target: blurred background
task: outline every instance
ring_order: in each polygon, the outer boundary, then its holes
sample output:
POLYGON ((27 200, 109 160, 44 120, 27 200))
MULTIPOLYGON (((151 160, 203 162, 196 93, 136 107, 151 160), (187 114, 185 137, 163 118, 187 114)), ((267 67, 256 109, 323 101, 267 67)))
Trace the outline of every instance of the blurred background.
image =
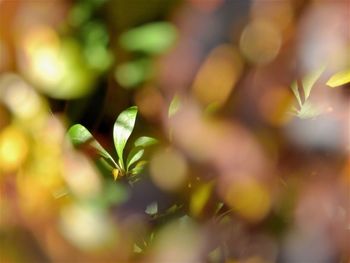
POLYGON ((350 245, 350 85, 350 2, 346 0, 126 0, 0 0, 0 259, 1 263, 34 262, 153 262, 266 263, 279 262, 302 263, 349 263, 350 245), (74 149, 66 135, 68 128, 75 123, 84 124, 107 150, 115 156, 112 133, 114 121, 121 111, 132 105, 138 106, 139 111, 133 136, 146 135, 158 138, 159 143, 146 151, 147 164, 134 183, 125 177, 114 181, 112 173, 103 167, 94 153, 86 149, 74 149))

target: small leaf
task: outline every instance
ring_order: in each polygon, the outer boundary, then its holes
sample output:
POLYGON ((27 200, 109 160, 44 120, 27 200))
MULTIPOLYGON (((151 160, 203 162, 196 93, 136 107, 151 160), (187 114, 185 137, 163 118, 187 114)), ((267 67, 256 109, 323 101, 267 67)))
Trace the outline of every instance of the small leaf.
POLYGON ((142 249, 136 244, 134 244, 133 247, 133 252, 136 253, 142 253, 142 249))
POLYGON ((176 114, 180 108, 181 107, 181 103, 180 98, 178 95, 175 95, 172 100, 170 104, 168 112, 168 116, 169 118, 176 114))
POLYGON ((294 81, 291 86, 292 92, 293 90, 294 95, 296 98, 300 107, 302 107, 302 103, 299 92, 297 83, 298 82, 294 81))
POLYGON ((140 147, 134 147, 130 152, 127 158, 127 170, 128 170, 130 166, 138 161, 142 158, 144 151, 144 149, 140 147))
POLYGON ((99 154, 107 159, 108 159, 114 164, 117 166, 114 160, 108 152, 97 142, 93 136, 88 130, 87 128, 80 124, 74 124, 68 131, 68 136, 72 142, 74 146, 78 146, 83 144, 87 144, 91 146, 93 148, 98 151, 99 154))
POLYGON ((216 206, 215 213, 213 214, 217 215, 224 205, 224 203, 222 202, 218 202, 216 206))
POLYGON ((191 198, 190 205, 190 210, 193 215, 198 216, 202 211, 206 204, 209 199, 213 187, 213 183, 206 183, 208 184, 201 185, 193 194, 191 198))
POLYGON ((324 71, 325 70, 325 66, 321 66, 321 67, 314 71, 308 74, 303 78, 302 82, 305 98, 306 101, 310 95, 312 89, 314 85, 324 71))
POLYGON ((142 136, 135 140, 134 145, 137 147, 147 147, 155 144, 158 143, 158 140, 154 138, 146 136, 142 136))
POLYGON ((136 165, 131 171, 131 174, 135 175, 140 173, 143 169, 147 163, 146 161, 139 161, 136 165))
POLYGON ((112 172, 114 180, 117 180, 119 175, 119 170, 117 169, 113 169, 112 172))
POLYGON ((113 133, 114 143, 120 162, 123 168, 124 167, 123 156, 123 152, 128 139, 133 131, 138 110, 136 106, 132 106, 121 113, 115 121, 113 133))
POLYGON ((150 215, 154 215, 158 213, 158 206, 157 202, 154 202, 149 205, 147 207, 145 211, 146 214, 150 215))
POLYGON ((344 85, 348 83, 350 83, 350 69, 349 69, 342 71, 335 74, 328 80, 326 84, 332 88, 344 85))

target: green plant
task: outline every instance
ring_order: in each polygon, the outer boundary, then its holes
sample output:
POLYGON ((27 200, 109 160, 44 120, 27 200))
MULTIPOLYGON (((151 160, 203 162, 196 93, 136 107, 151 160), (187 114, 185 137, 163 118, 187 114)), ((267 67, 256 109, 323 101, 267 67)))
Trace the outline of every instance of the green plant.
POLYGON ((311 91, 314 85, 326 68, 323 66, 305 76, 302 80, 294 81, 291 86, 291 89, 298 103, 299 108, 293 106, 291 112, 295 115, 302 119, 311 118, 316 116, 320 114, 320 110, 314 105, 309 101, 311 91), (303 98, 301 97, 303 93, 303 98))
POLYGON ((120 113, 114 124, 113 135, 114 144, 118 159, 116 160, 107 152, 93 136, 87 128, 80 124, 73 125, 68 131, 68 136, 73 144, 75 146, 84 145, 88 145, 97 151, 101 158, 102 163, 110 170, 111 170, 115 180, 119 177, 130 175, 136 175, 140 173, 146 163, 145 161, 141 160, 143 156, 145 148, 154 144, 158 141, 151 137, 145 136, 141 136, 134 141, 134 145, 128 154, 125 162, 124 157, 124 150, 128 140, 134 128, 138 110, 136 106, 133 106, 120 113))
MULTIPOLYGON (((327 67, 323 66, 305 76, 302 80, 294 81, 291 86, 291 89, 298 103, 299 108, 292 106, 291 113, 302 119, 312 118, 320 114, 321 112, 319 108, 318 108, 309 101, 310 94, 316 82, 320 77, 327 67)), ((334 88, 342 86, 350 83, 350 69, 346 69, 336 73, 330 77, 326 84, 328 87, 334 88)))

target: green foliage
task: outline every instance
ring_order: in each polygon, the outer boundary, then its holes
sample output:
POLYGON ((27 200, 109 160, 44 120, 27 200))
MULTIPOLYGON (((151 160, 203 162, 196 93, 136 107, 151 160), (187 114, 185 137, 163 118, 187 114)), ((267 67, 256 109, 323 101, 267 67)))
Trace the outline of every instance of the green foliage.
POLYGON ((322 66, 308 74, 298 83, 297 81, 294 81, 291 86, 291 89, 299 105, 299 109, 293 106, 291 113, 297 116, 302 119, 311 118, 316 116, 320 114, 320 110, 314 105, 309 101, 310 95, 313 88, 316 82, 324 71, 326 66, 322 66), (304 98, 303 100, 300 91, 300 87, 303 92, 304 98))
POLYGON ((125 63, 122 64, 118 66, 115 72, 115 77, 119 84, 126 88, 133 88, 148 79, 151 75, 151 62, 147 59, 142 58, 144 59, 140 59, 125 63))
POLYGON ((115 148, 118 157, 118 161, 114 160, 110 154, 97 142, 93 136, 85 127, 80 124, 73 125, 69 130, 67 134, 74 146, 88 145, 97 151, 97 152, 101 157, 101 162, 107 169, 112 171, 114 179, 116 179, 120 176, 129 175, 136 175, 141 172, 146 162, 141 160, 143 156, 145 147, 153 145, 157 143, 157 140, 151 137, 144 136, 140 137, 134 142, 134 146, 129 153, 127 159, 126 163, 124 163, 123 155, 124 153, 124 149, 131 134, 134 128, 138 110, 136 106, 132 106, 121 113, 117 118, 114 125, 113 136, 115 148), (131 167, 135 164, 134 168, 131 167))
POLYGON ((129 51, 140 51, 149 54, 159 54, 163 53, 169 49, 173 44, 176 40, 177 34, 175 27, 169 23, 165 22, 157 22, 144 25, 130 30, 121 35, 120 39, 120 43, 123 48, 129 51))
POLYGON ((333 88, 337 87, 350 83, 350 69, 349 69, 342 71, 335 74, 328 80, 326 84, 331 87, 333 88))
POLYGON ((129 170, 130 166, 132 165, 141 159, 144 153, 144 149, 140 147, 134 147, 130 152, 127 159, 127 165, 126 169, 129 170))

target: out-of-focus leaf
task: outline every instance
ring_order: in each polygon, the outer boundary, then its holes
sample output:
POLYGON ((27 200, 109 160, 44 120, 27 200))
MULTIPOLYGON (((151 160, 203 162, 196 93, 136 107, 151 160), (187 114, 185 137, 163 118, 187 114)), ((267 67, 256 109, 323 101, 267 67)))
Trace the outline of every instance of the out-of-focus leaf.
POLYGON ((98 71, 103 71, 107 70, 110 65, 112 64, 113 60, 113 56, 111 52, 105 47, 101 45, 89 45, 84 48, 84 54, 86 58, 88 65, 92 68, 98 71))
POLYGON ((124 167, 123 156, 123 152, 128 139, 133 131, 138 110, 136 106, 132 106, 121 113, 115 121, 113 133, 114 143, 119 159, 121 163, 122 167, 124 167))
POLYGON ((147 147, 158 143, 158 140, 154 138, 146 136, 143 136, 139 137, 139 138, 135 140, 134 145, 137 147, 147 147))
POLYGON ((60 99, 75 99, 86 95, 92 92, 95 86, 94 84, 97 78, 96 72, 93 71, 87 64, 83 55, 81 43, 72 38, 65 38, 61 40, 59 47, 51 46, 46 43, 42 43, 31 56, 28 62, 28 66, 22 70, 28 71, 28 76, 40 91, 53 98, 60 99))
POLYGON ((348 83, 350 83, 350 69, 349 69, 342 71, 335 74, 328 80, 326 84, 332 88, 344 85, 348 83))
POLYGON ((152 232, 149 239, 151 242, 154 240, 155 234, 156 233, 152 232))
POLYGON ((150 215, 154 215, 158 213, 158 203, 156 202, 154 202, 149 205, 147 207, 145 211, 146 214, 150 215))
POLYGON ((166 22, 158 22, 144 25, 130 30, 122 34, 120 38, 120 42, 121 46, 127 50, 132 51, 140 51, 151 54, 159 54, 163 53, 169 49, 173 44, 176 40, 177 34, 175 27, 171 24, 166 22))
POLYGON ((148 163, 145 161, 139 161, 133 169, 131 169, 131 174, 135 175, 140 173, 143 170, 144 166, 148 163))
POLYGON ((325 66, 323 66, 305 76, 302 81, 302 82, 305 98, 306 101, 310 95, 312 89, 314 85, 324 71, 325 70, 325 66))
POLYGON ((128 199, 128 193, 127 191, 122 184, 120 184, 113 182, 114 183, 110 182, 105 185, 105 186, 102 197, 105 204, 108 206, 122 203, 123 202, 128 199))
POLYGON ((291 86, 291 91, 292 89, 293 93, 297 100, 300 107, 302 107, 302 103, 299 92, 297 83, 298 82, 294 81, 291 86))
POLYGON ((213 114, 219 110, 220 108, 220 104, 217 102, 213 102, 211 103, 204 109, 204 113, 207 115, 209 115, 213 114))
POLYGON ((171 207, 166 210, 166 214, 170 214, 174 213, 182 207, 183 206, 175 204, 171 206, 171 207))
POLYGON ((193 194, 191 198, 190 206, 190 210, 193 215, 197 216, 201 213, 209 198, 212 191, 213 184, 211 183, 206 183, 208 184, 201 185, 193 194))
POLYGON ((130 152, 127 158, 127 171, 131 166, 131 165, 135 163, 141 159, 143 155, 144 151, 145 150, 141 147, 134 147, 130 152))
POLYGON ((217 215, 224 205, 224 203, 222 202, 218 202, 220 203, 217 203, 215 211, 215 215, 217 215))
POLYGON ((133 252, 136 253, 142 253, 142 249, 136 244, 134 244, 133 247, 133 252))
POLYGON ((107 170, 112 171, 114 168, 102 157, 101 156, 100 160, 102 164, 107 170))
POLYGON ((109 159, 112 163, 116 165, 114 160, 108 152, 99 144, 88 130, 83 125, 79 124, 74 124, 68 131, 68 135, 73 144, 73 145, 78 146, 84 144, 88 144, 96 150, 97 150, 99 154, 107 159, 109 159))
POLYGON ((152 74, 152 70, 151 72, 152 67, 150 61, 146 59, 139 59, 141 60, 132 61, 119 65, 116 69, 115 73, 115 77, 119 84, 126 88, 133 88, 148 79, 152 74))
POLYGON ((90 3, 85 1, 77 4, 72 8, 68 16, 69 23, 74 26, 79 26, 83 23, 87 21, 91 16, 92 12, 92 7, 90 3))
POLYGON ((179 96, 177 95, 175 95, 172 100, 169 107, 168 113, 168 117, 171 117, 177 113, 181 106, 181 101, 179 96))

